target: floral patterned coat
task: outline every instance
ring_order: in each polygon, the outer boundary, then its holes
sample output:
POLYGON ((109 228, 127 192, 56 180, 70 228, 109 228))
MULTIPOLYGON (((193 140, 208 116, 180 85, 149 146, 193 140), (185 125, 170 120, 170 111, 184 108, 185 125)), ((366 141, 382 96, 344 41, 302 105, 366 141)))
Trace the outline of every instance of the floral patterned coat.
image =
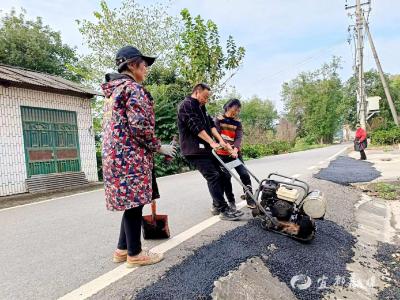
POLYGON ((102 150, 103 174, 104 180, 106 205, 107 209, 121 211, 150 203, 152 199, 152 179, 153 155, 161 146, 160 142, 155 136, 155 120, 153 98, 143 87, 126 74, 106 74, 106 82, 101 86, 105 96, 103 123, 102 150))

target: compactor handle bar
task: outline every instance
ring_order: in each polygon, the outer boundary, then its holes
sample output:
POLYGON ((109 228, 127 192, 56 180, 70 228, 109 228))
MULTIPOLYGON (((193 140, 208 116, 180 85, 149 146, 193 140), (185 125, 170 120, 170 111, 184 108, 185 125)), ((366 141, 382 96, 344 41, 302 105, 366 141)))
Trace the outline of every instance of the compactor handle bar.
POLYGON ((244 189, 249 189, 241 181, 239 177, 233 172, 233 169, 241 165, 244 167, 251 176, 257 182, 260 187, 256 193, 257 194, 259 193, 261 188, 262 184, 269 180, 273 180, 273 176, 282 178, 289 179, 289 181, 279 180, 274 180, 275 181, 279 183, 297 187, 304 191, 303 200, 309 193, 309 185, 305 182, 296 178, 291 177, 283 175, 276 173, 270 173, 267 179, 259 180, 246 166, 242 161, 238 158, 226 164, 217 153, 215 149, 212 149, 212 153, 219 162, 230 174, 244 189))

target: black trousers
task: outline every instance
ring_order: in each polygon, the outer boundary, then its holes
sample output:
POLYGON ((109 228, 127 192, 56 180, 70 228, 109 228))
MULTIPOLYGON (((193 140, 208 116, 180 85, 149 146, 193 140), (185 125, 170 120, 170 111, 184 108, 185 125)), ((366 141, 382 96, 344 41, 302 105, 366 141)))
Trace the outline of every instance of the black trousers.
MULTIPOLYGON (((251 185, 252 185, 250 176, 246 169, 243 165, 241 165, 235 168, 235 169, 239 176, 241 181, 244 185, 250 187, 251 189, 251 185)), ((224 191, 227 198, 229 202, 235 202, 235 198, 234 197, 232 184, 231 180, 231 176, 227 177, 228 176, 224 176, 224 191)), ((234 160, 234 158, 227 156, 220 156, 221 159, 226 163, 228 163, 234 160)), ((239 155, 239 159, 243 162, 243 159, 241 155, 239 155)), ((224 170, 224 172, 229 172, 226 170, 224 170)), ((245 193, 245 189, 243 189, 244 191, 245 193)))
POLYGON ((142 251, 141 244, 142 215, 143 206, 137 206, 139 207, 132 208, 124 211, 122 219, 121 224, 120 234, 118 244, 118 249, 123 250, 128 250, 128 255, 133 256, 138 254, 142 251))
POLYGON ((215 157, 211 156, 186 156, 186 158, 202 175, 206 179, 209 191, 213 201, 213 205, 221 212, 225 211, 228 207, 227 203, 224 197, 224 185, 227 179, 226 177, 231 175, 225 173, 222 169, 222 167, 215 157))
MULTIPOLYGON (((130 209, 124 211, 122 219, 118 244, 118 249, 123 250, 128 250, 128 255, 133 256, 138 254, 142 251, 141 244, 142 217, 143 206, 144 205, 130 209)), ((160 198, 159 192, 154 169, 153 168, 152 175, 152 200, 160 198)))
POLYGON ((361 160, 366 160, 367 158, 364 150, 360 150, 361 160))

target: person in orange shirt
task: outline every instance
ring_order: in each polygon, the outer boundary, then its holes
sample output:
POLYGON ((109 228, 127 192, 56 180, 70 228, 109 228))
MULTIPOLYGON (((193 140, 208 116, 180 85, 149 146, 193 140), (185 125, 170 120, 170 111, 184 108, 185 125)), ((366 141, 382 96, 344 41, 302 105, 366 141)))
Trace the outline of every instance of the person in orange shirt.
MULTIPOLYGON (((241 102, 237 99, 230 99, 224 106, 224 113, 218 116, 214 119, 214 123, 218 131, 225 142, 230 145, 233 150, 229 151, 225 149, 220 149, 215 151, 226 164, 238 158, 244 163, 240 150, 242 145, 243 130, 241 121, 238 117, 241 109, 241 102)), ((240 165, 235 168, 243 184, 247 187, 244 192, 248 207, 252 209, 257 208, 255 201, 246 193, 247 189, 251 193, 253 193, 250 175, 243 165, 240 165)), ((231 180, 231 176, 224 176, 224 191, 227 197, 229 205, 232 209, 236 209, 235 200, 231 180)))
POLYGON ((354 145, 354 147, 355 151, 359 151, 361 156, 360 159, 362 160, 366 160, 367 158, 365 152, 366 147, 367 149, 367 134, 365 129, 361 128, 360 124, 357 124, 356 128, 357 128, 355 136, 354 145))

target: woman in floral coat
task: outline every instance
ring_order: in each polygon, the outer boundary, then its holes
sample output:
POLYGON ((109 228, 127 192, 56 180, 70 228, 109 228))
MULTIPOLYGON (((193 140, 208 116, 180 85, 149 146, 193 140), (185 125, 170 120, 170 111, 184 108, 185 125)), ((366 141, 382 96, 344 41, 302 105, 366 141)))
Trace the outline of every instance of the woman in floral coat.
POLYGON ((153 169, 153 154, 157 152, 174 157, 175 151, 174 146, 162 145, 155 135, 155 118, 152 97, 141 84, 144 80, 147 73, 147 67, 153 63, 155 58, 143 56, 139 50, 131 46, 126 46, 118 51, 116 58, 116 64, 120 73, 106 74, 106 82, 102 86, 105 97, 103 124, 103 150, 102 154, 106 204, 107 209, 115 211, 124 211, 122 219, 119 239, 117 248, 114 253, 113 260, 117 262, 127 261, 128 267, 157 263, 163 259, 161 255, 142 250, 141 245, 141 227, 143 206, 150 203, 154 199, 159 197, 153 169))

